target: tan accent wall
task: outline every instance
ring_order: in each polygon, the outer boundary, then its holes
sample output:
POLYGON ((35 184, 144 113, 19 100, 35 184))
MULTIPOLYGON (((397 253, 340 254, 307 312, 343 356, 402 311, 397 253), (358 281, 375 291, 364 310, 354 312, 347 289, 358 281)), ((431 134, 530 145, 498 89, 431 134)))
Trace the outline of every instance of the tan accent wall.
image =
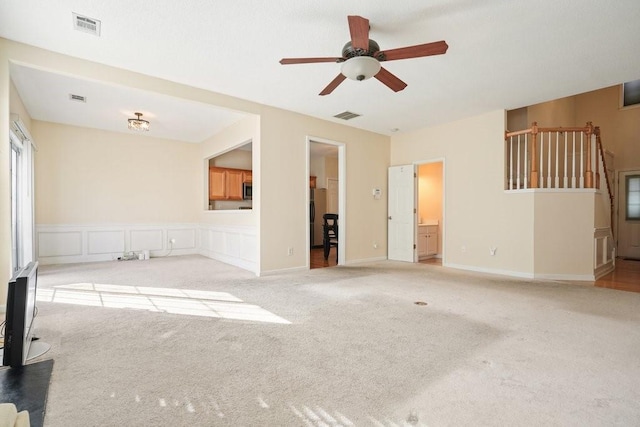
POLYGON ((504 134, 507 116, 502 109, 477 116, 392 137, 391 154, 391 164, 396 165, 427 162, 436 159, 445 159, 444 260, 445 264, 474 269, 529 275, 533 273, 533 245, 534 239, 533 218, 534 206, 532 193, 508 194, 504 191, 504 134), (490 248, 496 248, 495 256, 490 254, 490 248))
POLYGON ((33 120, 33 133, 39 148, 35 156, 36 224, 87 224, 168 222, 185 223, 197 221, 197 183, 199 171, 197 167, 198 146, 190 143, 159 139, 139 135, 98 130, 33 120))
POLYGON ((615 156, 615 170, 640 169, 640 106, 620 109, 620 84, 607 88, 590 92, 576 96, 576 120, 579 124, 590 120, 601 129, 603 147, 613 152, 615 156))

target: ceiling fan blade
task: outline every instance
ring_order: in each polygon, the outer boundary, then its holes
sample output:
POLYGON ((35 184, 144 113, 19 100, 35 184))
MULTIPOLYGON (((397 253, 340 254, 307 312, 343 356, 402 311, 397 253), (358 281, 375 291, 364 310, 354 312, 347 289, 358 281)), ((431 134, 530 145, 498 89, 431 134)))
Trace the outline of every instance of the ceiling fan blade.
POLYGON ((345 59, 341 57, 319 57, 317 58, 284 58, 279 61, 282 65, 310 63, 337 62, 341 62, 345 59))
POLYGON ((338 74, 338 76, 322 90, 319 95, 323 96, 326 95, 330 94, 339 84, 343 82, 346 78, 343 74, 338 74))
POLYGON ((354 49, 358 49, 369 50, 369 20, 365 18, 358 16, 348 16, 348 20, 351 38, 352 46, 354 49))
POLYGON ((382 67, 378 73, 374 77, 381 82, 387 86, 395 92, 403 90, 407 85, 407 84, 391 73, 389 71, 382 67))
POLYGON ((421 57, 444 54, 447 50, 449 45, 443 40, 441 41, 406 47, 387 50, 376 53, 376 58, 380 54, 385 55, 379 60, 385 61, 414 58, 417 57, 421 57))

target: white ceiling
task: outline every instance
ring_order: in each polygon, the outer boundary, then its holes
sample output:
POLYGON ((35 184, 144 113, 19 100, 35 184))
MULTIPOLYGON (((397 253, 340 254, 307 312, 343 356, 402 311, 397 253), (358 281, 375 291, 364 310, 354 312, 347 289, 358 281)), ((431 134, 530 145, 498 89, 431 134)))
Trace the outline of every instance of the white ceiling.
MULTIPOLYGON (((640 78, 640 0, 605 2, 598 0, 398 0, 324 0, 320 2, 293 0, 264 1, 242 0, 224 2, 156 0, 127 1, 67 0, 3 0, 0 4, 0 36, 50 50, 330 120, 334 114, 347 110, 363 115, 344 124, 385 134, 407 131, 497 109, 512 109, 600 88, 640 78), (281 57, 338 56, 349 37, 347 15, 360 15, 370 19, 370 35, 383 50, 445 39, 450 48, 445 55, 387 62, 382 65, 409 85, 404 91, 394 93, 375 79, 359 82, 346 80, 329 96, 317 95, 339 72, 340 64, 326 63, 281 66, 278 62, 281 57), (102 20, 101 37, 75 31, 72 24, 72 12, 102 20)), ((51 100, 48 96, 67 96, 74 84, 86 89, 88 98, 105 102, 86 116, 86 127, 106 122, 111 115, 122 126, 125 116, 140 110, 159 128, 185 133, 188 117, 200 114, 196 104, 124 88, 101 87, 99 82, 75 82, 68 76, 46 76, 23 68, 13 69, 21 91, 40 81, 50 81, 53 93, 24 101, 36 119, 55 121, 79 117, 77 104, 51 100)), ((200 129, 188 140, 197 140, 212 130, 200 129)))

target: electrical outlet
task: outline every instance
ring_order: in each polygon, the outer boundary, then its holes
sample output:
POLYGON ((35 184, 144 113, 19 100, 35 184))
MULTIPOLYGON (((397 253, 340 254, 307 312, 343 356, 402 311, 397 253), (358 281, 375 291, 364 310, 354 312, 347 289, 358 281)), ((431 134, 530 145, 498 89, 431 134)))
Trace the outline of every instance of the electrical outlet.
POLYGON ((496 247, 490 247, 490 254, 491 256, 495 256, 497 249, 496 247))
POLYGON ((464 244, 461 248, 461 252, 465 253, 467 250, 466 246, 464 244))
POLYGON ((294 255, 293 254, 293 247, 289 247, 287 251, 287 255, 290 256, 294 255))
POLYGON ((176 243, 176 239, 175 238, 171 238, 169 241, 169 243, 174 244, 176 243))
POLYGON ((378 246, 377 242, 374 242, 373 244, 373 248, 376 249, 378 248, 378 246))

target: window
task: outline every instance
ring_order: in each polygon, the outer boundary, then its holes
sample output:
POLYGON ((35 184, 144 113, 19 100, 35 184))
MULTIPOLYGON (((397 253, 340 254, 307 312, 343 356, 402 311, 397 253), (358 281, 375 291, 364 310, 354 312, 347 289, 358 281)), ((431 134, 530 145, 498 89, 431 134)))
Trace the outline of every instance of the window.
POLYGON ((636 80, 629 82, 623 83, 622 88, 622 108, 627 107, 640 105, 640 80, 636 80))
POLYGON ((640 220, 640 175, 635 175, 631 176, 626 176, 626 220, 640 220))

